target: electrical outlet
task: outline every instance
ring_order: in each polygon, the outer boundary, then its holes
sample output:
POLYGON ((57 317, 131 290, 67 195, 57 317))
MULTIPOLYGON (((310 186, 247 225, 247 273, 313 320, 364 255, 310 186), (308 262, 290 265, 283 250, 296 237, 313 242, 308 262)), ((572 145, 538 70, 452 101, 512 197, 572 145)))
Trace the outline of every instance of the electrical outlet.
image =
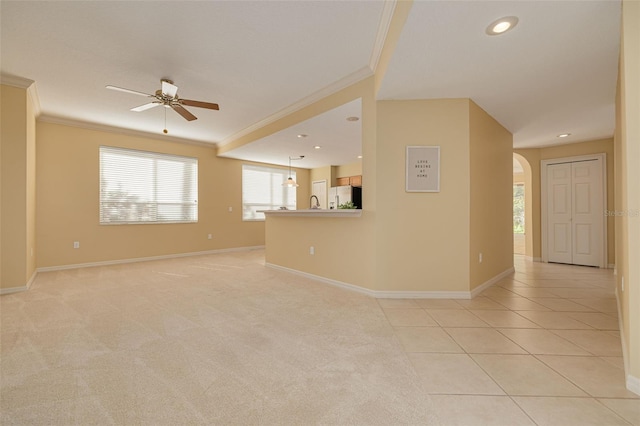
POLYGON ((310 246, 309 250, 309 254, 312 255, 314 255, 315 254, 315 250, 314 246, 310 246))
POLYGON ((479 253, 479 263, 482 263, 483 261, 483 254, 481 253, 479 253))
POLYGON ((232 212, 233 211, 233 207, 231 206, 228 207, 228 212, 232 212))
POLYGON ((79 241, 74 241, 73 246, 74 249, 78 249, 80 248, 80 244, 79 241))
POLYGON ((207 237, 207 239, 211 240, 212 238, 212 234, 208 234, 207 237))

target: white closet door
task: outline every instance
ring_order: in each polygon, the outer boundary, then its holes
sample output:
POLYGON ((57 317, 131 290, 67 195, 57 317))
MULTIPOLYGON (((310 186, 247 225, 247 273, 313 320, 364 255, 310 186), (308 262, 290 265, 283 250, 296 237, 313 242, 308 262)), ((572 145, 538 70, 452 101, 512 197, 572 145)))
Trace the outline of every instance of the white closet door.
POLYGON ((565 163, 561 164, 547 165, 547 220, 548 262, 572 263, 572 196, 571 173, 571 163, 565 163))
POLYGON ((599 266, 603 244, 602 217, 604 213, 602 194, 602 166, 600 161, 592 160, 572 163, 573 202, 572 206, 573 214, 573 251, 572 255, 573 259, 572 263, 578 265, 599 266))
POLYGON ((548 261, 552 262, 591 266, 600 266, 604 240, 602 221, 604 206, 602 182, 602 163, 599 159, 567 163, 553 164, 547 165, 547 235, 548 261))

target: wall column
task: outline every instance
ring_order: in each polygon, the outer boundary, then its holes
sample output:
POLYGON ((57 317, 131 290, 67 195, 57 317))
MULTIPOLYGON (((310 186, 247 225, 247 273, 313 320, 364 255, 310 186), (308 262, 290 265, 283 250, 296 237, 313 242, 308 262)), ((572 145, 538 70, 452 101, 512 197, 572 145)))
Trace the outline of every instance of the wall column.
POLYGON ((35 121, 34 104, 29 90, 34 81, 3 77, 0 92, 1 103, 0 108, 1 129, 0 138, 1 165, 0 192, 1 199, 0 226, 0 293, 6 293, 27 289, 35 273, 36 266, 35 259, 35 121))

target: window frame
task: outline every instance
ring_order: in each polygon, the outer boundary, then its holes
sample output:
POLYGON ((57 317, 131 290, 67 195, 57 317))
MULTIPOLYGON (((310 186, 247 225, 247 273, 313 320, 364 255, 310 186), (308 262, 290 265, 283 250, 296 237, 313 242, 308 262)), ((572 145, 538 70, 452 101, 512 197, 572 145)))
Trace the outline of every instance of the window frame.
MULTIPOLYGON (((189 224, 198 223, 199 217, 199 162, 197 157, 192 157, 152 151, 148 151, 115 146, 99 145, 99 224, 108 226, 117 225, 147 225, 170 224, 189 224), (129 204, 137 205, 125 220, 114 219, 106 220, 110 203, 114 205, 113 210, 117 213, 128 213, 118 211, 117 201, 110 201, 106 196, 108 189, 105 176, 106 172, 117 173, 116 167, 109 169, 109 164, 103 160, 103 155, 125 155, 132 158, 147 159, 152 161, 152 175, 144 178, 152 181, 151 199, 140 201, 125 201, 129 204), (180 186, 183 192, 180 196, 170 201, 160 199, 171 194, 159 191, 160 181, 175 178, 174 172, 164 173, 158 168, 159 162, 173 163, 179 163, 183 165, 182 175, 185 180, 188 176, 188 183, 182 182, 180 186), (167 220, 160 220, 162 207, 177 206, 183 210, 182 214, 186 219, 177 219, 173 217, 167 220), (152 219, 142 219, 141 209, 154 218, 152 219), (195 196, 194 201, 186 201, 189 195, 195 196), (189 194, 184 194, 185 189, 189 194)), ((125 177, 132 174, 139 175, 140 170, 125 169, 125 177)), ((123 195, 130 198, 136 195, 123 195)))
POLYGON ((283 206, 290 210, 297 210, 297 191, 291 187, 287 187, 282 185, 289 176, 296 180, 296 174, 295 170, 289 170, 275 166, 268 165, 242 164, 241 188, 242 222, 258 222, 265 221, 264 213, 260 213, 258 217, 247 217, 247 206, 254 213, 259 210, 269 210, 278 209, 283 206), (272 190, 276 187, 282 189, 282 198, 280 202, 274 202, 273 198, 273 194, 270 194, 271 202, 245 202, 245 186, 246 182, 245 173, 247 169, 266 173, 270 173, 270 178, 276 180, 270 184, 272 190), (288 199, 293 195, 293 200, 288 199))

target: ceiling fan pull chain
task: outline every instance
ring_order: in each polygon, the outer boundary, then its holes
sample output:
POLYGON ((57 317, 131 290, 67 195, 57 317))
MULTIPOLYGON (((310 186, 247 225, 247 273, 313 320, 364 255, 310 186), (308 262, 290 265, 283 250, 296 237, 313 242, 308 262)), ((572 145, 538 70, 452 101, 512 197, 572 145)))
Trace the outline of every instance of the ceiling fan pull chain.
POLYGON ((164 128, 163 133, 167 134, 168 132, 166 124, 166 110, 168 109, 164 108, 163 107, 164 111, 164 128))

